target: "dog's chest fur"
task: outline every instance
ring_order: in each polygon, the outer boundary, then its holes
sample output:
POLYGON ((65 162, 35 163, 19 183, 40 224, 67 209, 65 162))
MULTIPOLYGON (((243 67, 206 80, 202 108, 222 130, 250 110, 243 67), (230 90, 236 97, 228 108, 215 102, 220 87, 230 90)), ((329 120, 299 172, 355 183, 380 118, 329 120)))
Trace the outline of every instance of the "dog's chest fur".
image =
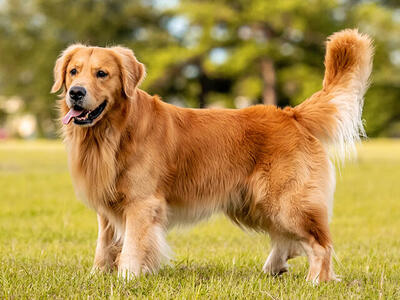
POLYGON ((88 130, 82 130, 79 128, 72 128, 67 132, 65 140, 68 156, 70 170, 73 183, 79 198, 89 206, 98 211, 100 207, 115 201, 117 196, 116 183, 116 179, 118 175, 115 167, 116 161, 115 157, 117 149, 116 139, 109 136, 115 133, 110 130, 106 130, 99 136, 88 130))
POLYGON ((124 204, 124 202, 134 198, 138 199, 143 198, 152 193, 156 188, 156 176, 157 171, 154 167, 154 161, 149 159, 151 150, 144 151, 144 147, 136 147, 135 142, 115 131, 109 128, 102 131, 94 132, 94 128, 90 131, 82 131, 78 129, 72 129, 67 132, 65 140, 68 154, 69 165, 73 183, 78 196, 83 201, 89 206, 98 212, 109 210, 115 211, 118 206, 124 204))

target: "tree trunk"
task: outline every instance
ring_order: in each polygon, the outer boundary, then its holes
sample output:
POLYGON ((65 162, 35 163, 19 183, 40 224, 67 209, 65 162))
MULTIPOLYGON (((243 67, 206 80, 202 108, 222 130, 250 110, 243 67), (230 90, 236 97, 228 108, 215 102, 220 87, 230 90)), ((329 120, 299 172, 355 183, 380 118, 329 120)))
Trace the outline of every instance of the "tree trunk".
POLYGON ((262 59, 261 64, 261 73, 263 81, 264 86, 263 89, 263 103, 266 105, 277 105, 276 92, 275 93, 276 77, 275 70, 273 61, 269 59, 262 59))
POLYGON ((200 85, 200 92, 198 98, 199 108, 205 108, 207 104, 206 101, 206 97, 208 93, 208 84, 206 76, 203 74, 201 74, 199 79, 200 85))

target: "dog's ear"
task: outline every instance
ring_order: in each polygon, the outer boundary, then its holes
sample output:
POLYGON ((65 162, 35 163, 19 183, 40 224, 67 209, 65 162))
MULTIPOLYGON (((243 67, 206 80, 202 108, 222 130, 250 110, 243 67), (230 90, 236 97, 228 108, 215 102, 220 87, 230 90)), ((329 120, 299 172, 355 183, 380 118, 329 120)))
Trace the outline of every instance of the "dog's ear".
POLYGON ((73 55, 77 50, 86 47, 80 44, 73 44, 75 45, 71 45, 63 51, 56 61, 54 69, 54 83, 51 89, 51 93, 55 93, 61 89, 64 86, 65 82, 66 70, 67 66, 73 55))
POLYGON ((135 90, 140 84, 143 80, 145 76, 145 68, 143 64, 138 61, 131 50, 127 48, 118 46, 116 47, 112 47, 111 49, 116 55, 119 61, 121 73, 121 79, 123 90, 123 92, 128 99, 133 96, 135 90))

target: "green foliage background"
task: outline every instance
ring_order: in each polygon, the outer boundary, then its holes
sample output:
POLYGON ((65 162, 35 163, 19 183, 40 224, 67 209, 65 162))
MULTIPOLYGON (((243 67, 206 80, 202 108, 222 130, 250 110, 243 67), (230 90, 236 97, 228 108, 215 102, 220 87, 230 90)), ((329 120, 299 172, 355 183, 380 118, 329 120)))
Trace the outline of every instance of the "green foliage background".
POLYGON ((81 0, 77 1, 57 0, 0 0, 0 95, 7 96, 19 95, 24 101, 26 110, 33 112, 38 118, 40 133, 45 136, 55 136, 56 127, 54 123, 57 114, 54 105, 56 97, 48 93, 52 83, 52 70, 55 59, 62 49, 75 42, 101 46, 120 44, 133 48, 139 60, 146 64, 148 76, 142 87, 150 92, 160 94, 165 101, 193 107, 220 104, 229 107, 236 107, 235 99, 245 98, 251 103, 262 103, 263 79, 261 75, 261 62, 266 59, 273 61, 276 80, 275 90, 279 106, 296 105, 321 87, 323 72, 324 40, 332 33, 344 28, 358 28, 374 38, 376 50, 372 85, 366 97, 365 110, 366 127, 368 135, 400 135, 400 8, 396 1, 318 0, 204 0, 200 1, 186 0, 130 0, 81 0))

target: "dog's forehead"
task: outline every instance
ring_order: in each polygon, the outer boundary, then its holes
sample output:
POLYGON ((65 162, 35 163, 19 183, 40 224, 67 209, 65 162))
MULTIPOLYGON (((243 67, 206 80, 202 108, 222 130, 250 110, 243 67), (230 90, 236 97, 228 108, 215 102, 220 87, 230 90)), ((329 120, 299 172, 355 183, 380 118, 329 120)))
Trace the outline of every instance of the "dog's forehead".
POLYGON ((115 58, 112 52, 105 48, 95 47, 88 47, 78 50, 74 55, 71 60, 71 64, 84 66, 88 64, 92 67, 96 68, 107 67, 112 68, 117 66, 115 58))
POLYGON ((69 63, 71 65, 75 65, 77 66, 82 65, 89 60, 91 53, 91 52, 90 48, 86 47, 84 48, 78 49, 72 56, 69 63))
POLYGON ((92 55, 91 53, 90 59, 91 63, 96 64, 104 65, 108 65, 115 64, 115 57, 111 51, 109 49, 97 47, 98 48, 93 48, 92 55))

